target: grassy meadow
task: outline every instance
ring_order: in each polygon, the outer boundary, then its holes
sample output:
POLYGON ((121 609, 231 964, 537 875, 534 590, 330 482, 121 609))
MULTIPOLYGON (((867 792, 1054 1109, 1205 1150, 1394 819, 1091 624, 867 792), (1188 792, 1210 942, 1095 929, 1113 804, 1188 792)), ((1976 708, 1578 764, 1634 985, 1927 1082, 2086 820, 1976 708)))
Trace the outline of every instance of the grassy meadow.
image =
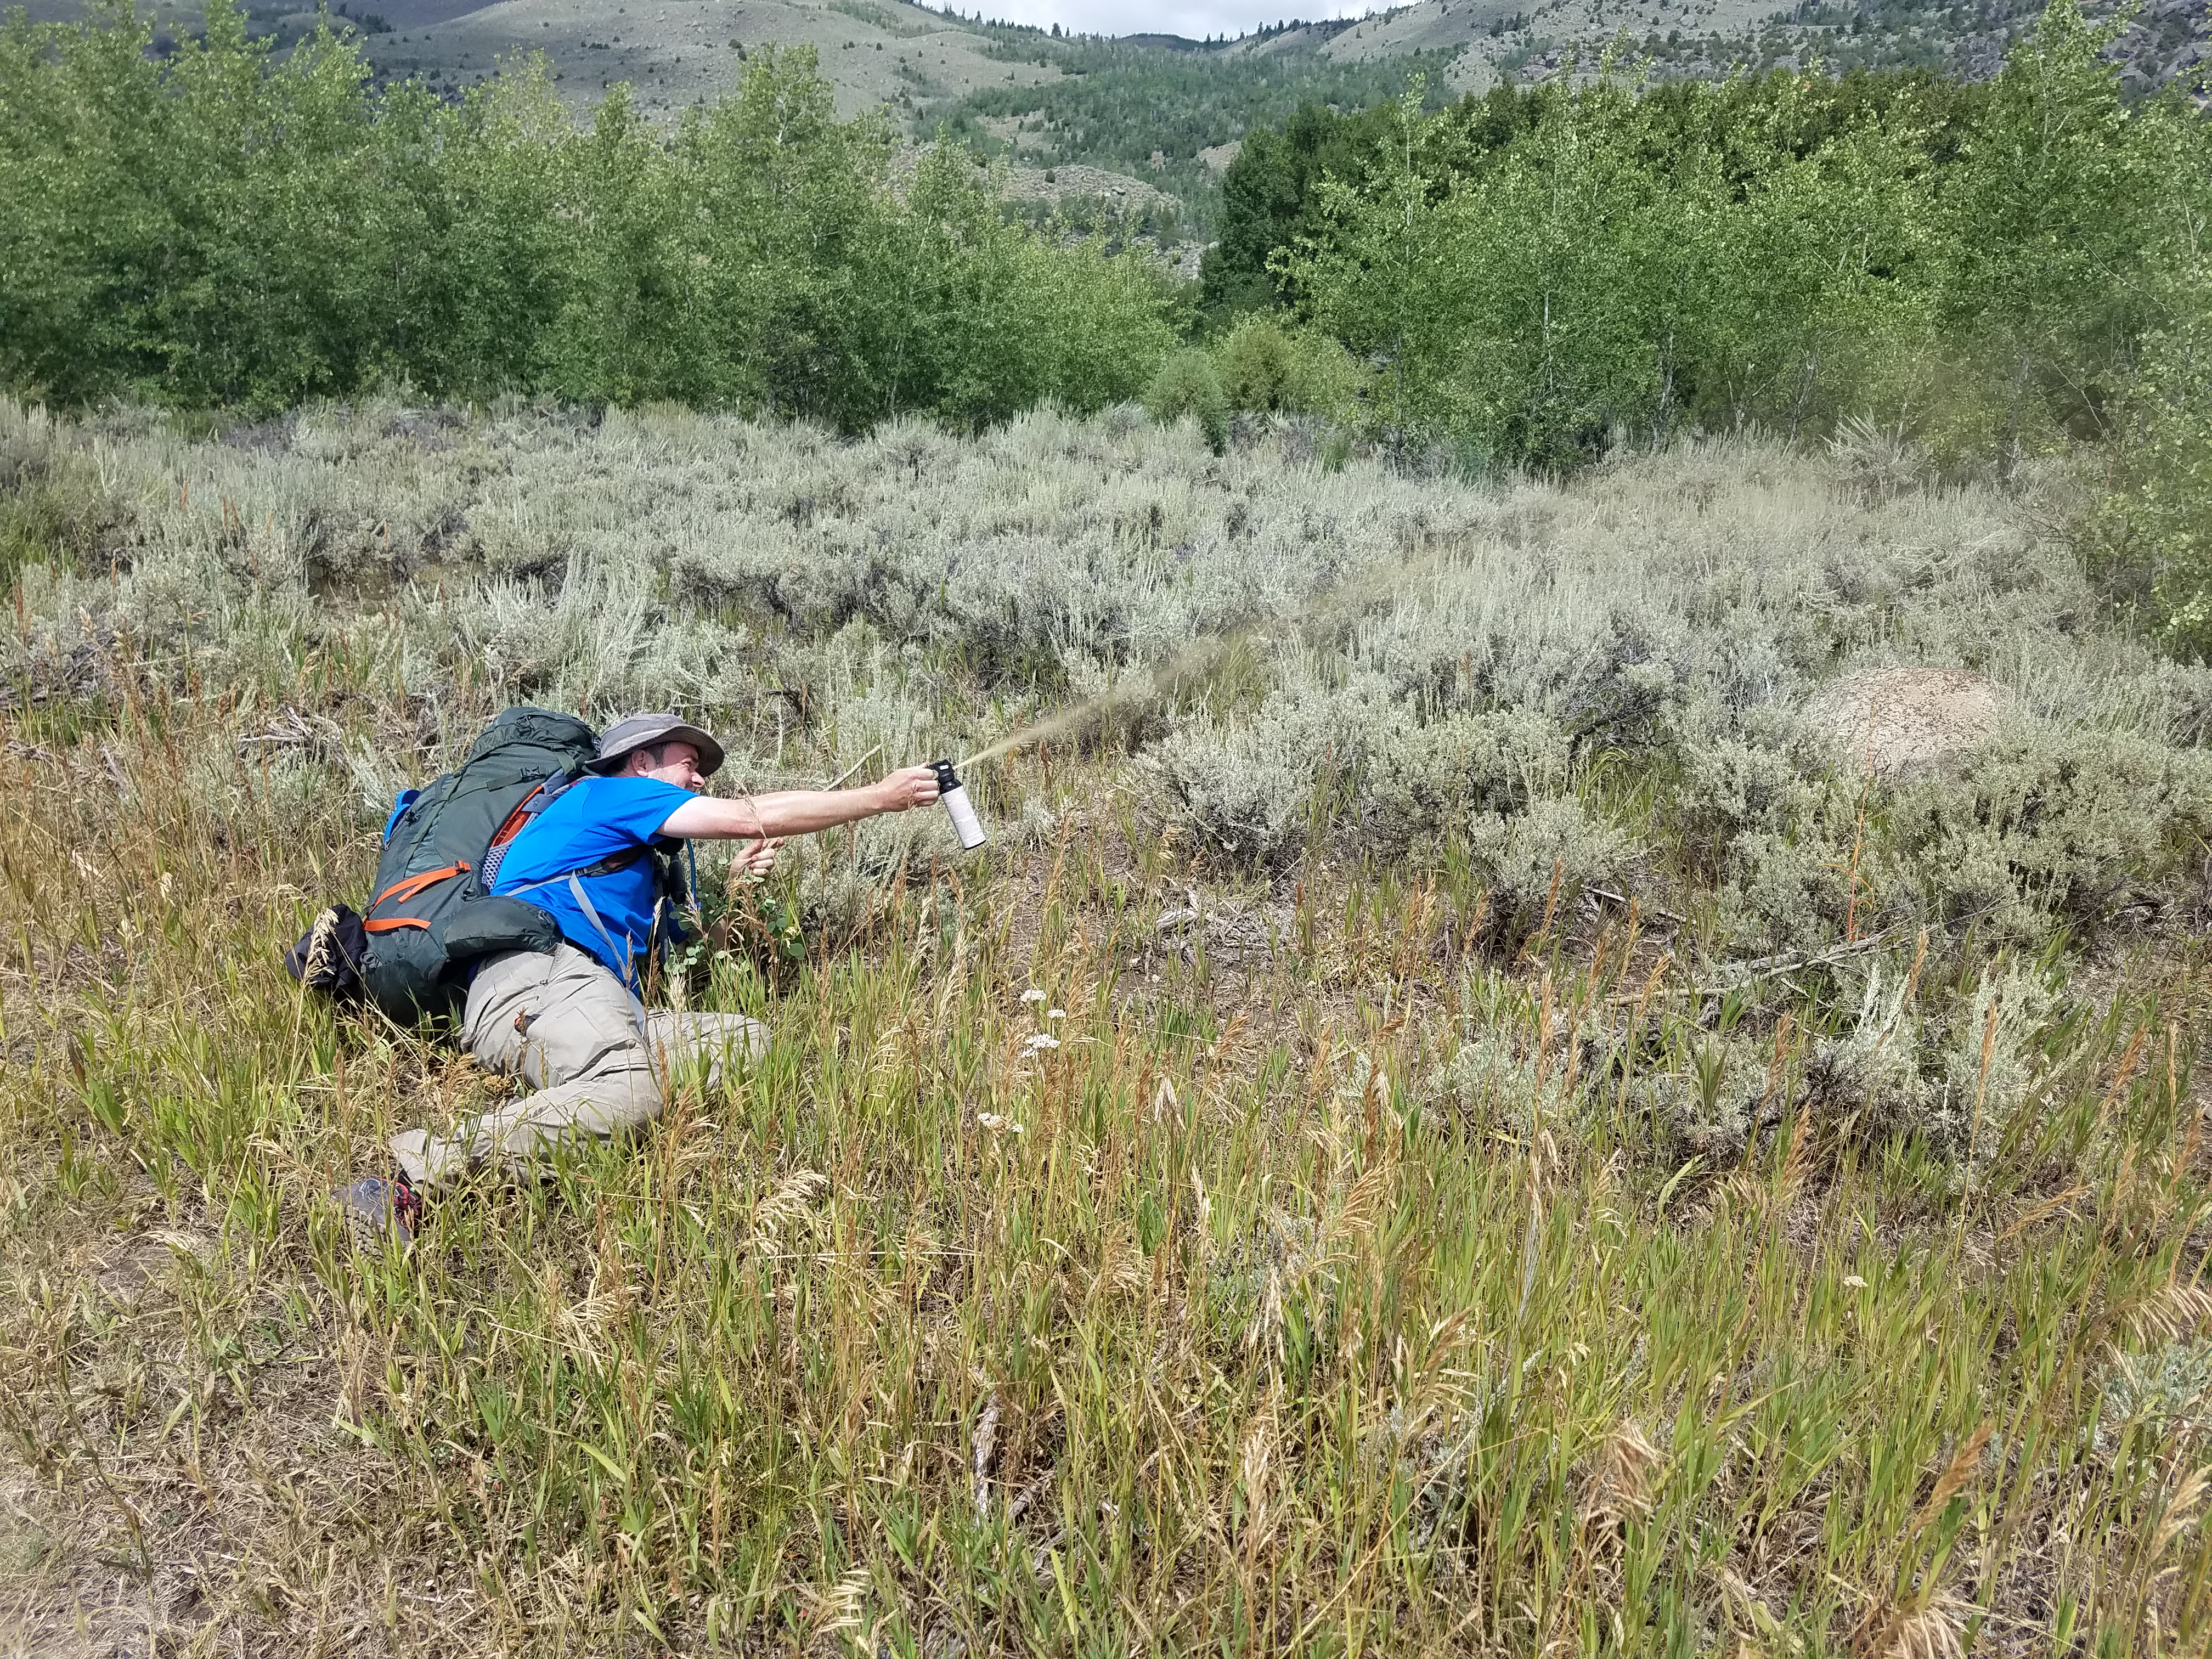
POLYGON ((40 1654, 1286 1653, 2186 1654, 2212 1632, 2212 1313, 2202 1085, 2212 680, 2112 628, 2060 531, 2093 483, 2054 464, 1999 484, 1951 477, 1870 428, 1808 451, 1753 439, 1679 443, 1551 486, 1395 471, 1297 417, 1242 417, 1217 455, 1192 424, 1036 412, 973 438, 902 420, 861 438, 673 410, 319 405, 227 431, 128 409, 68 420, 8 400, 0 429, 0 1650, 40 1654), (768 1019, 769 1059, 721 1091, 689 1084, 643 1142, 442 1202, 412 1251, 356 1257, 326 1197, 398 1127, 449 1122, 501 1087, 425 1035, 301 997, 277 958, 321 902, 361 896, 392 791, 448 763, 494 709, 522 700, 591 713, 679 705, 729 735, 727 787, 794 785, 1053 732, 968 769, 994 840, 966 856, 933 812, 797 847, 764 890, 701 886, 735 932, 672 974, 666 994, 768 1019), (1979 750, 1917 774, 1856 768, 1806 710, 1838 674, 1921 663, 1973 669, 2002 689, 2003 717, 1979 750))

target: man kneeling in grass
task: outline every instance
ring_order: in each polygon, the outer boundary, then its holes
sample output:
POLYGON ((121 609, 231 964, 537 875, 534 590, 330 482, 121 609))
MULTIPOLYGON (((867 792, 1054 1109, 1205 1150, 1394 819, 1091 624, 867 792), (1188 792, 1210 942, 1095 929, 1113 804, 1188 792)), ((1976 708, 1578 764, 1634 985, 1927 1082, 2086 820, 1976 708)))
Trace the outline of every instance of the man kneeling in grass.
POLYGON ((693 839, 748 839, 737 859, 753 875, 766 872, 782 839, 928 804, 938 798, 937 775, 927 765, 898 769, 873 785, 844 790, 781 792, 739 799, 708 799, 698 793, 725 759, 712 736, 671 714, 641 714, 609 727, 585 776, 561 793, 507 844, 491 891, 526 898, 553 916, 563 940, 550 954, 520 950, 486 957, 475 966, 459 1031, 463 1045, 488 1070, 522 1079, 533 1093, 465 1122, 449 1139, 410 1129, 392 1138, 396 1173, 358 1181, 336 1195, 356 1241, 368 1246, 390 1233, 411 1242, 427 1197, 493 1160, 525 1172, 561 1141, 617 1139, 651 1121, 663 1107, 662 1080, 671 1066, 704 1060, 717 1083, 726 1060, 757 1058, 766 1047, 766 1029, 741 1015, 645 1011, 640 992, 659 899, 652 852, 693 839))

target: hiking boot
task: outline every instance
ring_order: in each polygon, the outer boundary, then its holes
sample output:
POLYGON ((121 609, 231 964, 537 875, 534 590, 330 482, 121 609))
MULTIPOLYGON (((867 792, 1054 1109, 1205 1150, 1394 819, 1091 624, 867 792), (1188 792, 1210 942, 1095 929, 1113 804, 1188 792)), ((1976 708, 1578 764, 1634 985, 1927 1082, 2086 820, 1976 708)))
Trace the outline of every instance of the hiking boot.
POLYGON ((395 1236, 403 1246, 411 1245, 423 1215, 424 1201, 403 1172, 389 1177, 365 1177, 333 1194, 356 1248, 365 1252, 378 1249, 387 1237, 395 1236))

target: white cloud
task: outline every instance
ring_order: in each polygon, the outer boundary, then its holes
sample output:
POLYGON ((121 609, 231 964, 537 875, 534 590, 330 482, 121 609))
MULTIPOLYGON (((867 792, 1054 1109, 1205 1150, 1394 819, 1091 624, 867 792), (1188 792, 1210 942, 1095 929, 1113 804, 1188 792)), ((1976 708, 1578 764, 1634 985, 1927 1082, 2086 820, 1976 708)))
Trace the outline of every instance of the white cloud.
POLYGON ((979 9, 986 18, 1048 27, 1055 22, 1068 32, 1117 35, 1154 33, 1178 34, 1194 40, 1236 35, 1295 18, 1310 20, 1362 15, 1381 8, 1368 3, 1316 3, 1262 9, 1263 0, 1119 0, 1114 4, 1107 0, 960 0, 943 8, 972 17, 979 9))

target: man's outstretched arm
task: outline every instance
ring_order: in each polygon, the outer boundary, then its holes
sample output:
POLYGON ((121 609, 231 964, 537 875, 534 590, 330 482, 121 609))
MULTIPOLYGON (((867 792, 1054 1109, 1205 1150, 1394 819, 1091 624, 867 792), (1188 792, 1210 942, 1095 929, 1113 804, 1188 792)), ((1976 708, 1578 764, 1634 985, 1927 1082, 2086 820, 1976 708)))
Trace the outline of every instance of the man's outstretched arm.
POLYGON ((697 798, 677 808, 660 826, 659 835, 679 839, 773 839, 820 831, 886 812, 902 811, 936 801, 939 793, 935 773, 927 766, 914 766, 895 771, 876 783, 850 789, 823 791, 782 791, 741 799, 697 798))

